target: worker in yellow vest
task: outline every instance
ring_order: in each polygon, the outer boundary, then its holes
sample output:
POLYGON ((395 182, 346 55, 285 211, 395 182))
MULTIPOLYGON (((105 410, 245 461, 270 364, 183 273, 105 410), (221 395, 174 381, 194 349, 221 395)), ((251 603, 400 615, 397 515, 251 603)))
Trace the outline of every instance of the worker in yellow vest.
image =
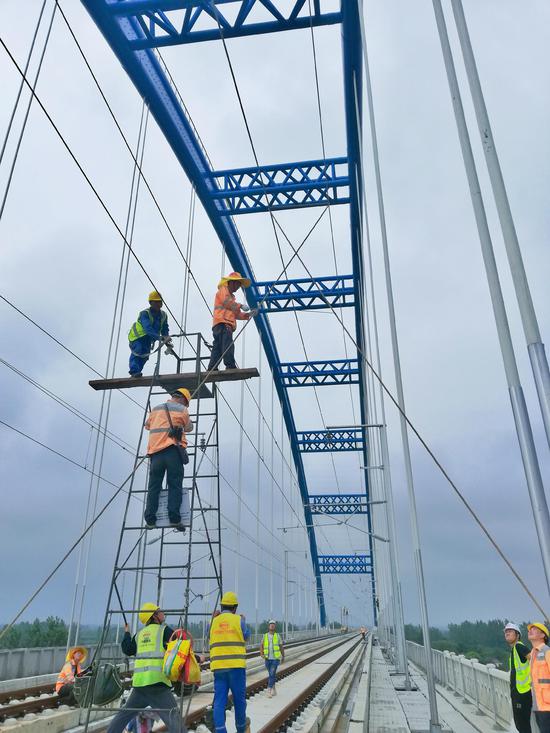
POLYGON ((214 691, 213 714, 215 733, 226 733, 225 716, 229 690, 231 690, 235 712, 235 721, 237 733, 249 731, 250 721, 246 716, 246 640, 251 636, 244 615, 237 615, 238 600, 235 592, 225 592, 221 600, 221 612, 214 615, 210 628, 209 640, 210 656, 210 668, 214 677, 214 691))
POLYGON ((272 619, 268 623, 268 631, 264 634, 260 648, 260 656, 265 659, 265 664, 268 674, 268 681, 267 692, 269 698, 277 694, 276 687, 276 675, 278 666, 284 659, 284 651, 283 642, 276 630, 276 621, 272 619))
POLYGON ((529 649, 521 641, 521 631, 518 625, 508 622, 504 628, 505 640, 511 648, 509 662, 511 698, 514 722, 516 728, 519 733, 531 733, 530 719, 532 706, 530 669, 529 668, 529 649))
POLYGON ((130 352, 129 365, 129 372, 131 377, 141 377, 143 368, 149 357, 155 342, 161 341, 171 348, 172 342, 170 338, 166 311, 162 311, 163 300, 161 294, 153 290, 148 296, 149 308, 140 312, 137 319, 129 330, 128 336, 130 352))
POLYGON ((165 615, 156 603, 144 603, 139 614, 139 618, 144 627, 132 638, 127 624, 125 628, 125 633, 121 643, 122 651, 128 656, 136 656, 132 680, 132 691, 126 703, 115 716, 108 728, 107 733, 121 733, 130 721, 136 716, 138 711, 149 708, 159 716, 165 724, 169 733, 187 733, 176 698, 171 689, 172 683, 163 672, 164 653, 174 630, 165 624, 165 615))
POLYGON ((528 638, 532 645, 530 656, 530 668, 533 709, 540 733, 550 733, 550 652, 549 639, 550 633, 548 628, 544 623, 537 622, 528 625, 528 638))

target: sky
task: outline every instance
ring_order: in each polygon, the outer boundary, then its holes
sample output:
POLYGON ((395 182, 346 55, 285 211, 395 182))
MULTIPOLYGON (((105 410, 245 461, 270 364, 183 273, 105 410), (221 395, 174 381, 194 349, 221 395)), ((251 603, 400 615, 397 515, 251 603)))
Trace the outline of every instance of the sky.
MULTIPOLYGON (((407 413, 543 606, 550 607, 511 411, 481 255, 431 3, 427 0, 365 0, 364 4, 407 413)), ((87 386, 95 371, 105 373, 123 241, 41 110, 33 104, 0 224, 0 294, 71 350, 71 354, 1 299, 1 408, 1 437, 2 493, 0 586, 4 588, 1 621, 12 619, 82 531, 89 493, 97 485, 88 471, 92 465, 102 396, 87 386), (16 369, 90 418, 76 416, 9 367, 16 369), (33 442, 13 428, 59 452, 79 466, 33 442)), ((248 385, 224 384, 219 408, 224 587, 236 587, 248 618, 283 617, 285 549, 288 567, 289 616, 300 623, 313 618, 312 578, 301 505, 280 410, 253 325, 236 342, 238 363, 258 366, 261 377, 248 385)), ((544 0, 516 3, 511 0, 464 1, 464 8, 543 339, 548 340, 550 255, 548 250, 550 174, 548 75, 550 8, 544 0)), ((469 517, 419 442, 410 438, 431 625, 496 617, 527 620, 540 614, 469 517)), ((175 244, 188 253, 195 281, 188 285, 187 333, 201 331, 208 340, 211 323, 207 306, 228 263, 207 217, 198 202, 189 236, 191 186, 152 117, 148 120, 142 170, 172 231, 171 235, 143 183, 140 189, 132 241, 133 249, 180 323, 186 288, 185 265, 175 244)), ((310 30, 230 40, 228 47, 257 153, 261 164, 322 157, 310 30)), ((134 163, 61 17, 56 15, 37 86, 38 95, 121 230, 125 229, 134 163)), ((216 170, 255 164, 222 45, 212 42, 164 49, 163 54, 216 170)), ((515 296, 448 2, 444 4, 519 367, 546 486, 550 480, 550 464, 515 296)), ((139 96, 80 2, 60 2, 130 146, 136 147, 142 110, 139 96)), ((96 509, 103 505, 131 471, 143 414, 144 390, 130 394, 112 393, 108 428, 118 439, 105 444, 96 509)), ((89 555, 85 546, 80 562, 87 567, 82 622, 99 623, 103 617, 125 503, 121 494, 96 525, 89 555)), ((326 156, 345 155, 340 28, 314 29, 326 156)), ((419 613, 398 414, 386 404, 404 619, 417 624, 419 613)), ((356 388, 293 389, 291 397, 298 430, 358 422, 356 388)), ((370 141, 365 129, 365 177, 374 277, 383 377, 390 391, 395 391, 370 141)), ((359 454, 303 456, 310 493, 361 491, 363 476, 359 454)), ((277 278, 282 268, 268 214, 239 216, 237 224, 257 280, 277 278)), ((298 316, 308 359, 342 358, 355 348, 331 312, 310 312, 298 316)), ((339 620, 342 605, 350 609, 350 623, 372 622, 368 578, 323 576, 329 619, 339 620)), ((79 553, 76 549, 26 611, 23 618, 54 614, 70 619, 79 553)), ((41 3, 5 0, 1 37, 20 65, 25 64, 41 3)), ((145 302, 152 285, 134 260, 130 260, 114 372, 123 377, 127 370, 126 331, 145 302)), ((321 518, 317 538, 323 555, 366 551, 365 520, 351 519, 348 529, 321 518)), ((335 266, 328 218, 325 214, 302 250, 305 263, 315 276, 333 275, 335 266)), ((305 360, 294 316, 273 314, 270 320, 282 361, 305 360)), ((1 48, 0 137, 6 132, 21 78, 1 48)), ((348 209, 344 205, 331 209, 338 273, 351 273, 348 209)), ((279 213, 277 220, 295 246, 302 241, 321 209, 279 213)), ((0 194, 4 193, 18 135, 11 133, 0 168, 0 194)), ((296 260, 288 270, 293 278, 307 275, 296 260)), ((381 513, 375 512, 378 532, 385 534, 381 513)), ((293 250, 282 240, 283 259, 288 260, 293 250)), ((24 108, 16 113, 14 131, 20 129, 24 108)), ((343 311, 344 322, 353 330, 351 314, 343 311)), ((44 17, 49 18, 54 4, 48 0, 44 17)), ((45 24, 38 35, 39 50, 44 40, 45 24)), ((205 581, 206 607, 212 590, 205 581)), ((130 581, 122 592, 129 603, 130 581)), ((145 487, 144 470, 135 479, 145 487)))

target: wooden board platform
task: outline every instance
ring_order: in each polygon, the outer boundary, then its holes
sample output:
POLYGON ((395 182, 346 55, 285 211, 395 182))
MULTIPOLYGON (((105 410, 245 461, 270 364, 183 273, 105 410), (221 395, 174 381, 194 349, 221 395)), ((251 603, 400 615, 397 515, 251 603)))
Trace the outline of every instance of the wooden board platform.
POLYGON ((181 387, 185 387, 193 393, 199 383, 203 383, 200 389, 200 399, 213 397, 211 390, 206 387, 206 383, 213 383, 231 381, 238 381, 260 376, 256 367, 247 369, 227 369, 211 372, 170 374, 166 375, 135 377, 90 380, 89 385, 96 390, 124 389, 138 387, 149 387, 153 384, 163 388, 168 392, 181 387))

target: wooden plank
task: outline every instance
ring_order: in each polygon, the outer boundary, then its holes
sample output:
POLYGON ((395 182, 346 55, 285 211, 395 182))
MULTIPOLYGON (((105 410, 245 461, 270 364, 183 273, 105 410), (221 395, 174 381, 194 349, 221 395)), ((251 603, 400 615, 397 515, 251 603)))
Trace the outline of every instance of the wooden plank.
POLYGON ((248 368, 246 369, 232 369, 216 370, 211 372, 170 374, 166 375, 135 377, 90 380, 89 385, 97 391, 116 389, 124 389, 138 387, 160 386, 168 392, 181 387, 185 387, 193 393, 200 383, 200 398, 208 398, 213 396, 212 392, 206 387, 206 383, 213 383, 231 381, 238 381, 260 376, 257 368, 248 368))

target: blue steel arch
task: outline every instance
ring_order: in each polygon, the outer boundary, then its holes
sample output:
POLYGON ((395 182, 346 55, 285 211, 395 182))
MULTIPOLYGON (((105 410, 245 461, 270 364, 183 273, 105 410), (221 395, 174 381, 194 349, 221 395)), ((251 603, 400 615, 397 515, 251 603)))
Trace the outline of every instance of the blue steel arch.
MULTIPOLYGON (((286 177, 299 168, 301 186, 308 190, 317 182, 319 170, 326 172, 336 160, 347 167, 346 185, 349 190, 344 200, 333 199, 333 203, 349 203, 353 270, 353 296, 345 304, 354 307, 358 355, 357 364, 362 423, 367 424, 365 369, 363 360, 364 330, 362 223, 362 167, 360 163, 362 112, 362 62, 360 24, 361 0, 342 0, 339 12, 322 12, 322 0, 314 0, 311 20, 305 0, 296 0, 291 13, 285 16, 277 8, 277 0, 81 0, 145 102, 191 182, 225 250, 232 267, 254 281, 254 273, 235 225, 227 201, 220 194, 219 173, 213 170, 189 119, 154 51, 154 47, 219 39, 220 34, 216 27, 204 33, 196 31, 195 20, 204 13, 223 25, 224 38, 297 29, 317 25, 341 23, 347 141, 347 157, 327 161, 328 166, 323 167, 323 161, 311 161, 315 174, 310 182, 303 162, 283 165, 286 177), (219 14, 223 5, 229 1, 241 6, 236 20, 228 28, 219 14), (274 19, 261 23, 250 21, 251 13, 257 2, 269 7, 274 19), (183 23, 178 29, 170 19, 169 11, 184 11, 183 23)), ((290 441, 302 501, 317 591, 321 625, 325 626, 327 620, 321 576, 322 572, 302 455, 302 450, 275 340, 266 314, 271 309, 262 308, 255 321, 270 366, 290 441)), ((376 621, 374 556, 371 537, 369 537, 373 610, 376 621)), ((364 466, 368 461, 365 429, 360 428, 362 435, 358 445, 363 454, 364 466)), ((262 299, 263 289, 252 284, 250 300, 255 301, 262 299)), ((371 515, 367 508, 367 522, 371 530, 371 515)), ((368 473, 364 474, 368 498, 368 473)))

